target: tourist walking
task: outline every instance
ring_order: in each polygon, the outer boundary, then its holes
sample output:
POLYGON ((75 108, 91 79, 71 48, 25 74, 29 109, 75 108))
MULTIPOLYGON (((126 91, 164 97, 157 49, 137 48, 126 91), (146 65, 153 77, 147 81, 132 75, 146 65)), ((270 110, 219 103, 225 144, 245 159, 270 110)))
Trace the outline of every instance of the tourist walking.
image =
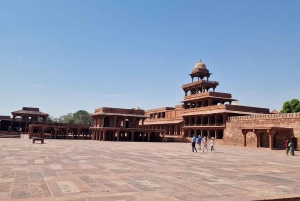
POLYGON ((195 134, 194 133, 192 140, 192 150, 194 153, 194 149, 197 153, 197 150, 195 146, 196 145, 196 141, 197 139, 195 134))
POLYGON ((203 139, 203 153, 206 148, 207 152, 208 152, 207 144, 207 140, 205 136, 203 139))
POLYGON ((216 152, 214 148, 215 140, 214 142, 214 137, 212 137, 211 140, 211 153, 214 149, 214 152, 216 152))
POLYGON ((286 140, 284 146, 286 150, 286 154, 288 157, 289 151, 289 140, 286 140))
POLYGON ((294 145, 292 141, 291 140, 288 146, 289 146, 289 152, 291 156, 294 156, 294 145))
POLYGON ((202 139, 200 135, 198 135, 198 139, 196 140, 198 140, 197 144, 199 145, 199 150, 201 150, 201 143, 202 139))

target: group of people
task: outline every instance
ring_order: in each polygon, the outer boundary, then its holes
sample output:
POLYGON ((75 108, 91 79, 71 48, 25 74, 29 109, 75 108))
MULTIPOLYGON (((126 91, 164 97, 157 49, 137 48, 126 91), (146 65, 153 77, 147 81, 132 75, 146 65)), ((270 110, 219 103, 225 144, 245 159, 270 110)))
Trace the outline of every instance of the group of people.
MULTIPOLYGON (((194 133, 192 140, 192 149, 193 153, 195 150, 197 153, 196 142, 199 146, 199 150, 201 150, 201 144, 202 140, 203 140, 203 144, 202 151, 203 149, 202 153, 203 152, 206 150, 207 153, 208 151, 208 147, 207 145, 208 141, 208 140, 204 135, 203 139, 202 139, 200 135, 199 134, 198 139, 194 133)), ((211 148, 211 153, 212 151, 216 152, 214 148, 215 143, 214 138, 215 137, 212 137, 210 142, 211 148)))
POLYGON ((286 149, 286 155, 288 155, 295 156, 294 151, 294 145, 292 141, 288 142, 290 141, 288 140, 287 139, 284 145, 286 149))

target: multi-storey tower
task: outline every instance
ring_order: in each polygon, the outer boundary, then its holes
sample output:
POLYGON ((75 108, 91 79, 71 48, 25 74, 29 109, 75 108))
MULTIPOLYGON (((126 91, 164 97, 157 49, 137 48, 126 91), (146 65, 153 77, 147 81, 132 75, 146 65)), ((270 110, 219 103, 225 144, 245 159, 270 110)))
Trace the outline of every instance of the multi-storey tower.
POLYGON ((264 108, 249 107, 238 105, 232 105, 232 101, 233 102, 237 100, 232 98, 231 94, 227 93, 215 92, 215 90, 219 83, 215 81, 209 81, 211 74, 204 63, 200 60, 195 66, 190 75, 192 79, 191 83, 183 85, 182 88, 185 93, 185 96, 183 101, 184 109, 182 116, 184 121, 184 127, 183 125, 184 133, 184 137, 190 137, 194 134, 208 137, 213 137, 221 139, 223 138, 223 133, 226 126, 226 120, 228 116, 233 116, 250 115, 256 113, 269 113, 269 110, 264 108), (198 80, 194 81, 195 77, 198 80))

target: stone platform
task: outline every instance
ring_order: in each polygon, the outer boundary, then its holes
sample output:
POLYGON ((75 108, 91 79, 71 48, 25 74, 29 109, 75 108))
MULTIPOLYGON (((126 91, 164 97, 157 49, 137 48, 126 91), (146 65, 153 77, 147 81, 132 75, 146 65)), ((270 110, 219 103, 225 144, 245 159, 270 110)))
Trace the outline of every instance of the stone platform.
POLYGON ((34 144, 28 139, 0 139, 0 200, 33 201, 90 201, 141 200, 145 201, 160 200, 164 201, 177 200, 202 200, 207 201, 220 200, 224 201, 257 200, 281 198, 300 197, 300 156, 285 156, 283 150, 276 150, 223 146, 216 145, 217 153, 193 153, 189 143, 163 143, 131 142, 105 142, 81 140, 45 140, 45 144, 34 144))

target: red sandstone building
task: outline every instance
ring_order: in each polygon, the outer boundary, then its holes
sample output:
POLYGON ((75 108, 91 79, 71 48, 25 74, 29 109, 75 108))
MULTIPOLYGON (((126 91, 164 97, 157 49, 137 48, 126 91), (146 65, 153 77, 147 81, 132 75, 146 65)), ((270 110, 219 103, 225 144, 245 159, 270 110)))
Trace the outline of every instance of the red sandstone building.
POLYGON ((282 149, 285 140, 292 140, 297 148, 297 140, 300 136, 300 113, 280 114, 274 110, 271 115, 268 108, 264 108, 252 107, 239 105, 230 93, 217 92, 216 89, 219 84, 218 82, 209 80, 211 74, 204 63, 200 61, 195 66, 190 74, 192 82, 181 86, 184 92, 184 98, 181 104, 174 107, 166 107, 153 109, 145 111, 140 109, 100 108, 95 110, 95 114, 91 115, 94 120, 94 126, 82 125, 51 123, 45 123, 48 114, 40 112, 38 108, 31 108, 25 107, 19 111, 12 112, 13 118, 6 116, 0 116, 0 128, 6 130, 10 125, 14 129, 21 127, 25 131, 29 130, 30 137, 35 136, 54 138, 82 138, 95 140, 110 141, 189 141, 194 134, 209 138, 215 137, 218 144, 222 144, 242 146, 275 148, 282 149))
POLYGON ((92 132, 92 140, 107 141, 160 141, 163 137, 163 132, 158 129, 146 129, 142 127, 146 118, 149 118, 145 115, 145 111, 138 108, 136 109, 132 109, 110 108, 104 107, 95 110, 95 113, 90 116, 94 119, 94 126, 90 128, 92 132))
POLYGON ((149 120, 147 119, 144 124, 146 129, 158 129, 165 130, 165 138, 172 139, 178 141, 185 141, 186 138, 191 138, 193 134, 204 136, 209 138, 214 137, 217 139, 223 139, 224 131, 226 127, 226 121, 228 117, 261 114, 269 114, 269 109, 263 108, 242 106, 231 104, 237 100, 232 98, 231 94, 215 91, 219 84, 218 82, 209 80, 211 74, 204 63, 200 60, 195 66, 190 75, 193 82, 181 86, 184 92, 184 97, 183 104, 179 105, 174 108, 169 107, 147 110, 145 114, 150 116, 149 120))
POLYGON ((9 116, 0 116, 0 130, 4 130, 7 131, 10 125, 12 131, 20 131, 20 128, 22 132, 28 132, 28 126, 31 124, 41 122, 46 122, 47 119, 49 115, 40 111, 39 108, 27 107, 23 107, 22 110, 15 111, 11 112, 12 114, 12 118, 9 116))

